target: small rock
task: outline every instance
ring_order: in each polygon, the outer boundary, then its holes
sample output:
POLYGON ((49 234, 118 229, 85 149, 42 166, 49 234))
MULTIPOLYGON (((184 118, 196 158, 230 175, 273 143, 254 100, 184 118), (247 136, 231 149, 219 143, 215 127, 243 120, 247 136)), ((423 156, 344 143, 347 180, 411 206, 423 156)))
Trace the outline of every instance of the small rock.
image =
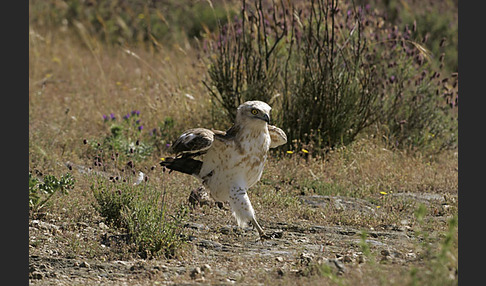
POLYGON ((161 271, 166 272, 170 271, 169 270, 168 266, 165 265, 161 265, 163 266, 160 266, 161 271))
POLYGON ((306 266, 310 264, 314 258, 314 256, 310 253, 301 253, 299 257, 300 258, 300 262, 302 265, 306 265, 306 266))
POLYGON ((271 235, 270 233, 271 238, 282 238, 283 236, 283 231, 277 231, 273 232, 271 235))
POLYGON ((219 231, 221 231, 219 232, 226 235, 231 234, 229 233, 233 230, 232 229, 230 226, 222 226, 219 231))
POLYGON ((193 279, 201 278, 202 276, 202 271, 200 267, 196 267, 191 271, 190 276, 193 279))
POLYGON ((220 251, 223 249, 223 245, 217 242, 201 239, 197 245, 200 247, 208 249, 213 249, 219 251, 220 251))
POLYGON ((334 202, 334 206, 337 211, 342 211, 346 210, 346 208, 344 204, 342 204, 342 200, 340 199, 335 199, 334 202))
POLYGON ((120 264, 126 266, 130 265, 129 264, 128 262, 124 261, 116 260, 118 261, 114 261, 114 263, 120 264))
POLYGON ((385 257, 390 255, 390 251, 389 251, 385 249, 383 249, 382 251, 381 249, 381 253, 380 251, 381 255, 383 255, 385 257))
POLYGON ((97 225, 103 230, 107 230, 110 228, 103 222, 101 222, 97 225))
POLYGON ((417 257, 415 253, 411 252, 407 253, 406 252, 405 256, 407 259, 412 260, 416 259, 416 257, 417 257))
POLYGON ((189 222, 184 225, 185 228, 188 228, 196 230, 204 230, 209 229, 208 227, 203 224, 195 223, 193 223, 189 222))
POLYGON ((139 261, 137 262, 133 265, 130 268, 131 271, 141 270, 145 270, 145 266, 143 262, 139 261))
POLYGON ((84 268, 88 268, 89 269, 90 268, 90 264, 85 261, 83 261, 79 266, 84 268))
POLYGON ((283 262, 284 259, 282 257, 278 256, 277 258, 276 256, 276 260, 279 262, 283 262))
POLYGON ((211 273, 212 271, 212 269, 210 265, 208 264, 204 264, 201 268, 202 271, 206 274, 211 273))
POLYGON ((410 223, 410 221, 406 219, 402 219, 400 222, 401 225, 404 226, 411 224, 410 223))

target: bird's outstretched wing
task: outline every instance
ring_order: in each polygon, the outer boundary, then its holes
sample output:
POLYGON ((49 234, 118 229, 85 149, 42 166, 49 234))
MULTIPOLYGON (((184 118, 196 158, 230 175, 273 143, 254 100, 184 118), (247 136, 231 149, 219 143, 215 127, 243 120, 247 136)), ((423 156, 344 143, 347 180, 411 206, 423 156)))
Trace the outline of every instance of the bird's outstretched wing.
POLYGON ((268 129, 271 139, 270 149, 271 148, 275 148, 286 143, 287 141, 287 137, 284 131, 281 129, 277 127, 272 125, 268 125, 268 129))
POLYGON ((214 132, 208 129, 202 128, 194 128, 186 131, 174 142, 170 150, 177 155, 192 154, 190 155, 202 154, 206 152, 211 146, 214 140, 214 132))

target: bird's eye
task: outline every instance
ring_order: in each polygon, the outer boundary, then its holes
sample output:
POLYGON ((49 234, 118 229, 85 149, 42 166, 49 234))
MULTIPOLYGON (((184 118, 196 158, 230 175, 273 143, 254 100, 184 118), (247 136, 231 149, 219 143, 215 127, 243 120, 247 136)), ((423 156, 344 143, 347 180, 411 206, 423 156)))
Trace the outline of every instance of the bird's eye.
POLYGON ((257 109, 253 109, 252 108, 251 113, 254 115, 258 114, 258 110, 257 109))

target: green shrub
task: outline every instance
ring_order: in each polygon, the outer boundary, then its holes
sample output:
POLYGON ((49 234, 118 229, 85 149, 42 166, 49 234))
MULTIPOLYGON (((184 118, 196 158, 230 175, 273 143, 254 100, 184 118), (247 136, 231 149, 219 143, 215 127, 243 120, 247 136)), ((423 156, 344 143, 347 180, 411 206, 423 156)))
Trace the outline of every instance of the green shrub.
POLYGON ((127 185, 123 185, 119 186, 110 181, 107 181, 106 178, 97 178, 95 183, 92 183, 91 188, 96 202, 93 206, 98 212, 109 224, 118 227, 126 227, 126 224, 122 216, 123 209, 131 205, 136 195, 136 193, 127 188, 127 185))
POLYGON ((393 147, 409 147, 438 150, 457 145, 457 78, 442 75, 435 68, 445 58, 436 59, 418 38, 417 32, 407 28, 402 31, 386 22, 386 18, 378 10, 330 0, 314 0, 309 2, 289 4, 253 0, 253 6, 244 1, 239 17, 220 28, 220 34, 207 43, 209 63, 208 79, 204 82, 217 107, 222 107, 229 119, 234 120, 234 111, 239 104, 247 100, 257 99, 271 103, 276 113, 275 120, 286 132, 289 140, 319 153, 330 147, 349 144, 361 133, 372 132, 387 139, 393 147))
POLYGON ((336 2, 332 1, 312 1, 302 26, 293 25, 293 35, 301 35, 290 59, 290 69, 294 70, 294 78, 284 79, 288 82, 294 82, 289 87, 283 99, 281 121, 290 138, 300 140, 307 144, 312 143, 314 149, 321 150, 326 147, 340 145, 348 145, 364 129, 378 120, 380 107, 378 103, 379 89, 379 82, 374 73, 373 63, 367 61, 366 56, 368 41, 363 36, 363 24, 354 11, 344 21, 336 2), (340 30, 334 27, 339 25, 340 30))
POLYGON ((187 212, 186 208, 182 204, 176 213, 172 215, 168 214, 166 206, 163 201, 161 193, 153 189, 144 190, 147 192, 143 198, 139 196, 134 199, 129 207, 123 209, 122 214, 128 232, 130 236, 130 240, 136 244, 139 252, 143 253, 147 251, 153 255, 162 254, 169 258, 176 256, 176 251, 184 241, 181 235, 182 222, 187 212))
POLYGON ((95 200, 94 207, 105 220, 112 226, 127 232, 128 236, 128 243, 134 243, 139 254, 144 257, 148 254, 155 255, 163 254, 167 257, 174 257, 177 249, 183 244, 182 231, 182 222, 186 214, 185 208, 181 205, 180 209, 171 214, 168 211, 163 192, 147 183, 135 185, 128 180, 123 182, 117 180, 113 181, 109 181, 103 177, 95 177, 91 187, 95 200))

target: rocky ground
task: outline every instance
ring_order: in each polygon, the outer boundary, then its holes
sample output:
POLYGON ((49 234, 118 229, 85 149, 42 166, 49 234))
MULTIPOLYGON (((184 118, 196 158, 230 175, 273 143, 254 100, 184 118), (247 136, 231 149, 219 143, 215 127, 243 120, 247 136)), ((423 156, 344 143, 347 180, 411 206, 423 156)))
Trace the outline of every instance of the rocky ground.
MULTIPOLYGON (((304 221, 296 223, 274 222, 269 218, 262 218, 261 223, 267 232, 275 234, 273 239, 262 241, 258 239, 256 231, 250 228, 240 229, 232 225, 229 210, 212 206, 212 212, 203 212, 199 206, 191 212, 184 227, 188 236, 188 241, 184 248, 186 253, 177 259, 154 258, 140 259, 127 258, 126 260, 112 259, 107 253, 115 251, 123 237, 123 233, 117 233, 105 225, 101 219, 94 218, 88 222, 65 222, 62 217, 48 216, 29 220, 29 280, 31 285, 153 285, 176 284, 267 284, 277 281, 281 284, 292 284, 301 277, 309 276, 313 265, 321 265, 330 272, 332 277, 358 276, 369 258, 364 252, 363 241, 370 248, 374 260, 387 267, 420 265, 420 258, 416 251, 419 238, 407 224, 383 226, 379 229, 368 229, 366 238, 362 238, 362 229, 348 226, 324 225, 314 225, 304 221), (83 251, 73 249, 87 246, 89 250, 83 251)), ((344 210, 357 209, 371 216, 377 209, 368 202, 345 197, 308 196, 301 198, 303 202, 319 208, 331 203, 344 210)), ((444 208, 448 208, 442 197, 428 194, 400 193, 396 196, 405 196, 444 208)), ((446 221, 447 217, 438 215, 435 219, 446 221)))

